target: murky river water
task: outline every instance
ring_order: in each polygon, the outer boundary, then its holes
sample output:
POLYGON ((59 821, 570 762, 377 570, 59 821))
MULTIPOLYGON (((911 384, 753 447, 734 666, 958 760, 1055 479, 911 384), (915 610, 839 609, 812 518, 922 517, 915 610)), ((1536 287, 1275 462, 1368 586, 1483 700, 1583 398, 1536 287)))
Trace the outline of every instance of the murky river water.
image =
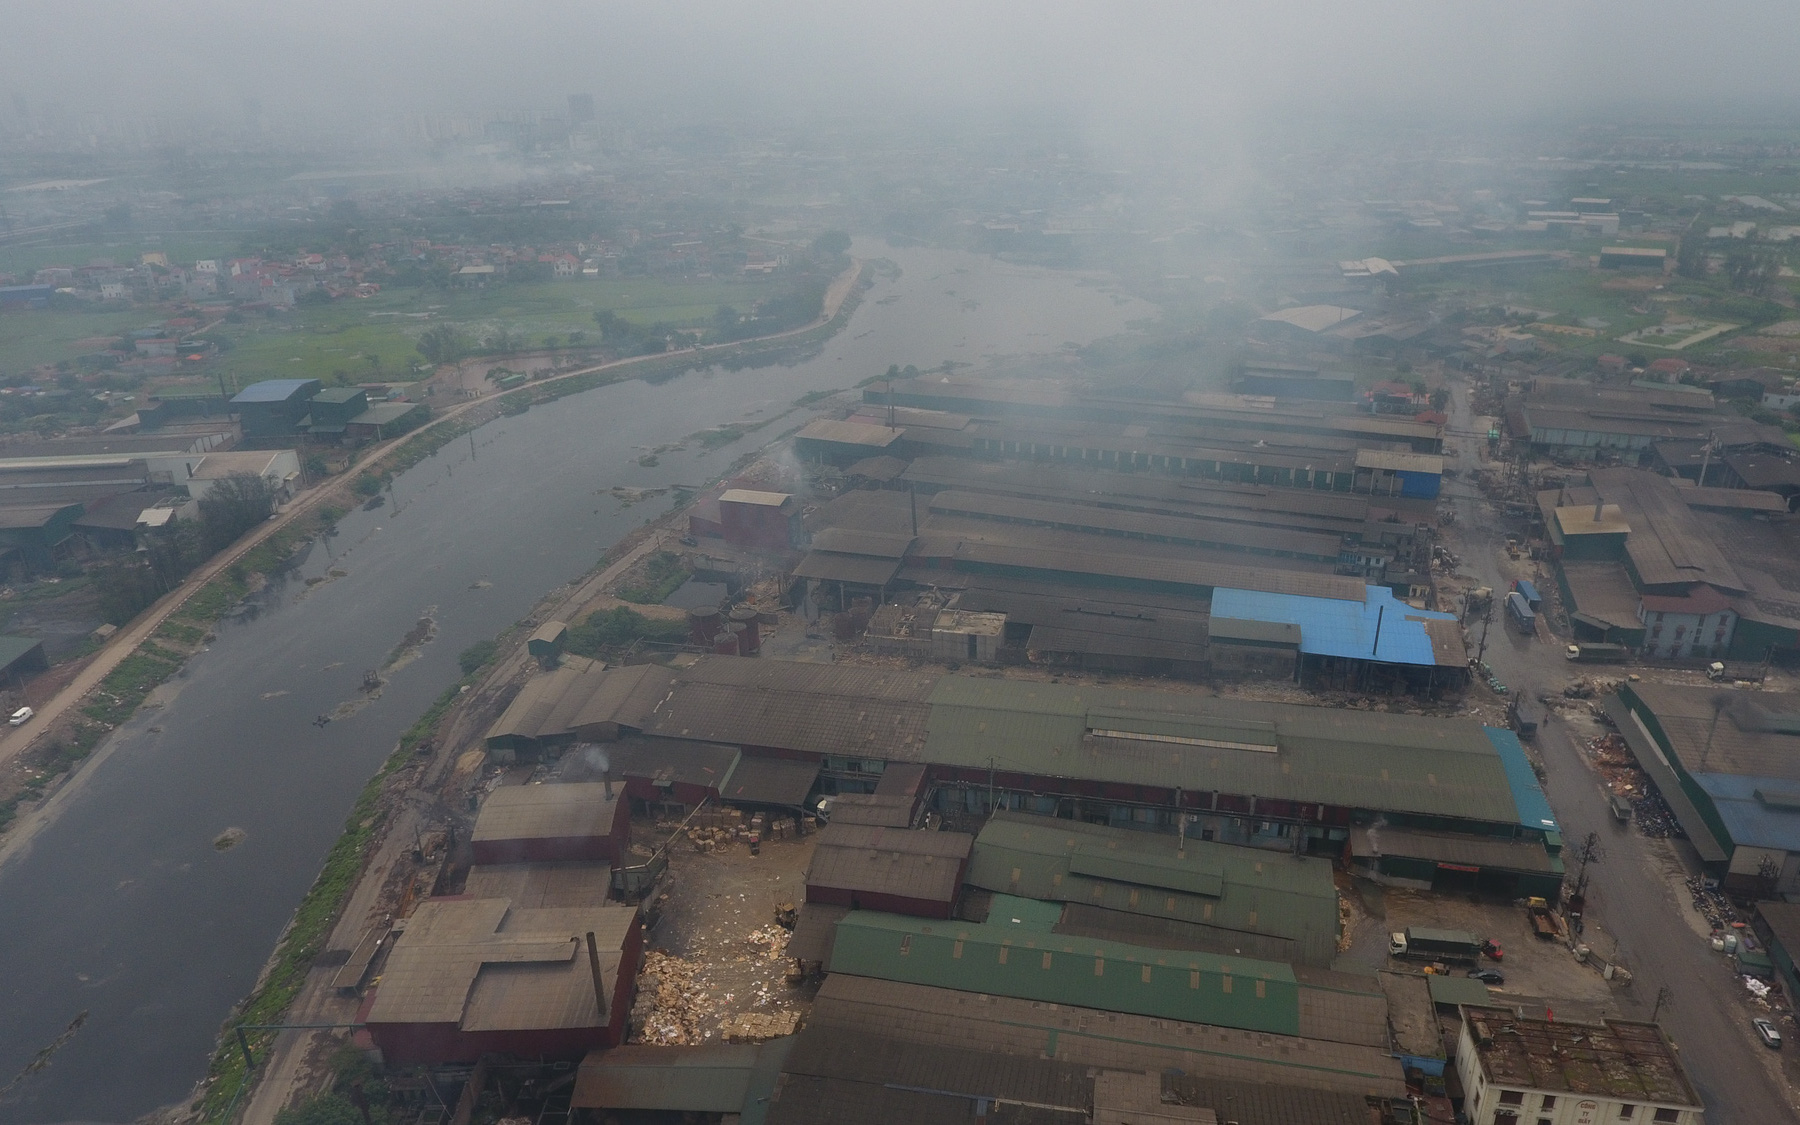
POLYGON ((709 427, 777 415, 807 391, 849 387, 889 366, 1044 352, 1118 331, 1153 310, 1066 274, 1012 267, 970 255, 859 243, 856 253, 897 261, 902 276, 878 281, 843 332, 816 358, 796 366, 692 373, 657 387, 632 381, 571 397, 486 426, 396 479, 388 507, 351 515, 248 614, 220 626, 217 639, 163 694, 165 705, 140 712, 52 809, 51 819, 0 870, 0 1087, 84 1009, 91 1017, 46 1069, 24 1080, 0 1107, 0 1123, 128 1120, 184 1097, 204 1071, 221 1020, 248 989, 339 830, 353 799, 403 731, 457 673, 457 653, 525 615, 545 591, 586 571, 612 542, 666 507, 666 496, 625 507, 609 488, 705 482, 799 417, 720 449, 665 452, 654 469, 636 464, 643 450, 709 427), (357 698, 362 671, 378 666, 422 616, 434 617, 439 632, 368 707, 321 729, 311 720, 357 698), (243 842, 221 852, 213 840, 230 827, 244 830, 243 842))

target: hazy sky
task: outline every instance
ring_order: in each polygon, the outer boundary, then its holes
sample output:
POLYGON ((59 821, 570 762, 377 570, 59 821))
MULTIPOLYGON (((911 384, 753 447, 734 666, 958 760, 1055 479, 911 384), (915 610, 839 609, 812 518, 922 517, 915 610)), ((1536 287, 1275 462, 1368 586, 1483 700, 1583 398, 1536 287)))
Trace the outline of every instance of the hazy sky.
POLYGON ((160 0, 142 2, 6 0, 0 10, 0 91, 42 106, 135 113, 202 109, 236 118, 246 97, 257 97, 269 118, 360 119, 391 113, 557 107, 569 91, 592 91, 604 109, 661 108, 696 117, 740 111, 1059 103, 1094 117, 1237 117, 1271 103, 1326 111, 1454 108, 1478 114, 1685 98, 1769 100, 1800 96, 1800 72, 1789 57, 1800 38, 1800 4, 1775 0, 1590 0, 1475 2, 1452 0, 1267 0, 1239 3, 1070 3, 1065 0, 641 2, 496 0, 160 0))

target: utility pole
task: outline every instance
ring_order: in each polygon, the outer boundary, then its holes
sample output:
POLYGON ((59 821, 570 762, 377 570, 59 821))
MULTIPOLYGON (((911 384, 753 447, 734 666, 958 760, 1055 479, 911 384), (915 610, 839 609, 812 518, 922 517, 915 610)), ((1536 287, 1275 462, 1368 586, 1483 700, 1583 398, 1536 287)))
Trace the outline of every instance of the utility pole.
POLYGON ((1494 597, 1490 595, 1488 606, 1483 619, 1483 629, 1478 648, 1477 665, 1483 665, 1485 650, 1494 610, 1494 597))
POLYGON ((1650 1023, 1656 1023, 1661 1010, 1666 1004, 1672 1005, 1674 997, 1671 989, 1665 984, 1660 987, 1657 993, 1650 1023))

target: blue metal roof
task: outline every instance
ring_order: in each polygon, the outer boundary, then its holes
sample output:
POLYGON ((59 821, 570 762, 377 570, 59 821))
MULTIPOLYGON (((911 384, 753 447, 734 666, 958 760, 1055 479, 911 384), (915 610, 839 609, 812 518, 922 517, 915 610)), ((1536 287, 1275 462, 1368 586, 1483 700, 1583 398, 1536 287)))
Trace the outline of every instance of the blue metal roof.
POLYGON ((1455 621, 1455 615, 1416 609, 1397 599, 1387 587, 1367 586, 1364 601, 1356 601, 1225 588, 1214 589, 1211 612, 1215 617, 1294 624, 1301 628, 1301 653, 1370 660, 1387 663, 1432 666, 1437 663, 1431 641, 1422 624, 1428 620, 1455 621))
POLYGON ((319 380, 294 378, 259 381, 245 388, 230 400, 232 404, 285 402, 307 386, 318 384, 319 380))
POLYGON ((1800 851, 1800 809, 1769 804, 1757 797, 1758 789, 1789 796, 1800 790, 1800 781, 1708 772, 1690 775, 1711 800, 1730 837, 1730 845, 1800 851))
POLYGON ((1561 830, 1521 744, 1513 731, 1499 728, 1484 727, 1484 732, 1499 754, 1518 814, 1518 822, 1524 827, 1547 832, 1561 830))

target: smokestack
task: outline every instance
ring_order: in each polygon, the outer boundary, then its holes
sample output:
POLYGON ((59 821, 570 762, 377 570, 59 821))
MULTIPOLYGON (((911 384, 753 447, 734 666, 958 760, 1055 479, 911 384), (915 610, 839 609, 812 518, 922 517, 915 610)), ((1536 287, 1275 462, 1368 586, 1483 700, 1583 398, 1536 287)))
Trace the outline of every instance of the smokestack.
POLYGON ((598 1016, 603 1026, 610 1024, 610 1015, 607 1003, 604 983, 595 935, 594 931, 587 931, 585 936, 588 956, 597 1006, 598 1016))
POLYGON ((605 798, 609 801, 613 799, 613 787, 610 775, 610 770, 609 768, 603 776, 604 790, 605 798))
POLYGON ((910 480, 908 486, 911 517, 911 535, 916 538, 918 533, 916 494, 913 484, 910 480))
POLYGON ((1598 525, 1602 518, 1603 506, 1604 502, 1603 497, 1597 496, 1596 502, 1593 515, 1593 521, 1598 525))

